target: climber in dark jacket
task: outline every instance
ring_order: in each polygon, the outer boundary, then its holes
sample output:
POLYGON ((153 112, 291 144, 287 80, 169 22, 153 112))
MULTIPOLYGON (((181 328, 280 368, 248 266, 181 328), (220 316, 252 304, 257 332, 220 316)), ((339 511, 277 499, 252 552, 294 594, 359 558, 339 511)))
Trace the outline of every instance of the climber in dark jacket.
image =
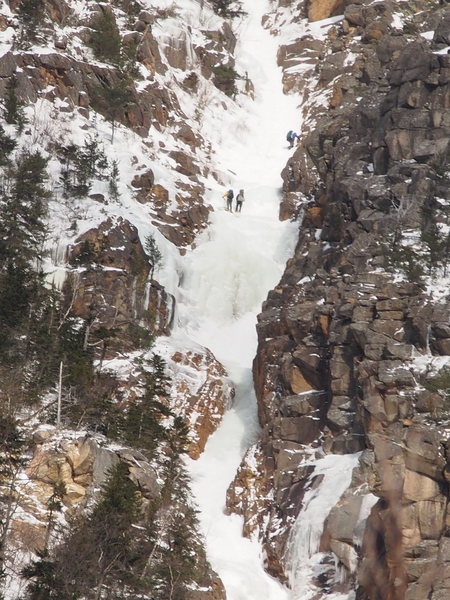
POLYGON ((234 197, 234 193, 232 189, 229 189, 228 191, 223 194, 223 196, 226 200, 227 205, 226 208, 228 210, 231 212, 232 212, 232 201, 234 197))
POLYGON ((242 205, 245 199, 244 196, 244 191, 245 190, 241 189, 236 197, 236 204, 235 211, 237 212, 241 212, 242 205))
POLYGON ((290 130, 287 134, 286 138, 289 143, 289 147, 290 149, 292 148, 294 144, 296 139, 299 139, 299 137, 294 131, 290 130))

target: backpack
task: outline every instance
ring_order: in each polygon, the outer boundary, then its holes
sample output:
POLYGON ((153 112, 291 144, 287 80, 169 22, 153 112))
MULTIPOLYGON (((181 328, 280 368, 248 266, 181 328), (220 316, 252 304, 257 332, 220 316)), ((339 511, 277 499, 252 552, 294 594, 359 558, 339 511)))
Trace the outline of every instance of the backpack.
POLYGON ((292 130, 291 130, 287 133, 286 140, 290 142, 293 138, 294 134, 292 130))
POLYGON ((227 198, 228 200, 232 200, 234 197, 234 195, 233 190, 230 189, 227 193, 227 198))

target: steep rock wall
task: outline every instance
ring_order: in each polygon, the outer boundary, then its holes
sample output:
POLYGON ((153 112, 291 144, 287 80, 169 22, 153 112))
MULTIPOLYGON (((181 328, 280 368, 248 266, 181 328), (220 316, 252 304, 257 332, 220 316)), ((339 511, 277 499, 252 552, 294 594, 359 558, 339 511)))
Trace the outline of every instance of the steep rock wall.
MULTIPOLYGON (((293 544, 292 527, 302 508, 303 494, 313 486, 320 486, 311 457, 362 452, 349 492, 330 513, 319 545, 325 556, 331 551, 346 568, 349 588, 356 588, 358 599, 440 599, 448 595, 448 471, 448 418, 444 395, 427 384, 426 368, 447 364, 449 352, 449 307, 446 295, 446 251, 438 256, 426 241, 431 220, 436 222, 445 246, 446 217, 438 207, 447 204, 448 136, 448 54, 438 51, 449 43, 441 35, 449 16, 445 9, 416 2, 402 29, 395 25, 396 2, 360 2, 346 6, 343 17, 320 38, 307 34, 281 49, 279 59, 285 71, 285 87, 304 93, 301 139, 283 174, 285 195, 280 215, 299 219, 299 242, 279 285, 269 295, 258 321, 258 353, 253 367, 262 433, 260 444, 251 450, 229 492, 228 505, 245 516, 245 532, 259 531, 267 554, 269 571, 287 580, 293 544), (356 533, 363 497, 378 497, 367 521, 363 540, 356 533), (407 255, 414 242, 417 253, 411 261, 407 255), (431 29, 434 34, 421 37, 418 32, 431 29), (419 262, 425 270, 414 272, 419 262)), ((317 590, 341 589, 331 575, 316 581, 317 590)), ((273 15, 266 23, 275 29, 279 24, 273 15)), ((291 2, 292 10, 308 8, 291 2)))

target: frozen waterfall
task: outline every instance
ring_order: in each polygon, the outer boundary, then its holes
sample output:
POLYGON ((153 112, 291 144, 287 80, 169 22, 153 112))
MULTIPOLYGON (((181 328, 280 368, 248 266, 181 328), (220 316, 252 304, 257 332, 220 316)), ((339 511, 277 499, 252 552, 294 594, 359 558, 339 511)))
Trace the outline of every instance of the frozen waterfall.
MULTIPOLYGON (((298 224, 278 221, 281 181, 280 173, 290 155, 284 135, 289 129, 298 128, 297 98, 283 95, 280 69, 276 65, 277 42, 260 24, 269 2, 260 2, 258 6, 251 0, 246 0, 243 5, 248 14, 240 26, 237 52, 239 72, 247 72, 255 87, 255 98, 239 96, 240 109, 226 111, 229 122, 215 128, 213 113, 209 129, 215 148, 220 148, 217 158, 228 178, 227 187, 244 190, 246 199, 241 214, 226 212, 222 195, 225 189, 210 190, 210 200, 215 209, 209 228, 200 239, 197 248, 184 258, 183 285, 179 295, 178 323, 181 329, 197 342, 211 349, 227 369, 236 386, 235 405, 226 414, 220 427, 208 442, 205 451, 198 461, 189 461, 194 493, 200 510, 200 522, 206 541, 208 558, 225 585, 228 600, 304 600, 295 579, 300 572, 299 561, 308 558, 316 549, 304 548, 303 532, 294 531, 292 563, 293 590, 289 591, 265 572, 259 542, 242 538, 242 519, 238 515, 224 515, 226 491, 234 476, 244 454, 259 432, 251 371, 252 361, 256 352, 256 317, 267 294, 278 282, 296 241, 298 224)), ((317 469, 325 474, 322 497, 310 497, 304 512, 310 523, 305 530, 308 538, 318 538, 318 531, 331 508, 348 483, 343 477, 338 487, 328 468, 336 457, 324 459, 317 469)), ((345 467, 350 474, 353 458, 346 458, 345 467)))
POLYGON ((178 312, 180 328, 196 341, 211 349, 227 369, 236 386, 235 406, 227 412, 219 429, 210 439, 203 454, 198 461, 190 461, 193 489, 200 511, 200 523, 206 539, 208 558, 225 585, 228 600, 288 600, 288 591, 264 571, 259 543, 242 537, 242 518, 235 515, 227 516, 223 513, 227 489, 247 448, 255 439, 259 431, 252 380, 251 367, 256 350, 256 317, 269 290, 278 283, 296 241, 297 224, 278 221, 281 182, 280 173, 289 156, 285 135, 296 119, 296 100, 282 94, 281 72, 276 65, 277 43, 260 24, 267 2, 262 2, 256 7, 254 2, 247 0, 244 7, 248 14, 240 26, 237 54, 240 72, 247 71, 255 87, 255 100, 240 95, 241 109, 229 113, 230 124, 210 129, 217 137, 213 145, 220 148, 218 159, 228 177, 228 187, 245 190, 245 200, 241 214, 224 211, 223 189, 211 190, 210 200, 215 209, 210 227, 199 241, 198 247, 185 258, 183 279, 178 312))

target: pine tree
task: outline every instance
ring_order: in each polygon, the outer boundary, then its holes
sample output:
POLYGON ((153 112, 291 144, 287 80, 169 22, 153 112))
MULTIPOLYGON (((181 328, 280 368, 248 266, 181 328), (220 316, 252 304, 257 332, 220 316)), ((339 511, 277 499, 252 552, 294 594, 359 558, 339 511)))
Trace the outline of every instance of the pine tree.
POLYGON ((72 191, 76 178, 76 158, 79 147, 74 144, 69 144, 66 146, 62 146, 57 149, 58 154, 61 160, 61 172, 60 179, 63 189, 63 195, 67 198, 72 191))
POLYGON ((25 600, 62 600, 63 597, 61 593, 63 585, 60 577, 58 573, 58 566, 53 560, 49 559, 47 551, 37 551, 38 559, 33 561, 23 569, 21 574, 23 578, 29 581, 26 592, 25 600))
POLYGON ((102 488, 100 499, 94 508, 78 534, 82 533, 83 542, 88 540, 91 547, 87 552, 87 560, 83 570, 91 575, 93 586, 96 590, 96 597, 100 598, 103 590, 110 584, 112 588, 119 582, 126 582, 130 574, 134 550, 135 531, 132 526, 138 521, 141 511, 141 502, 137 487, 129 477, 129 469, 125 463, 120 462, 109 471, 107 479, 102 488))
POLYGON ((37 317, 42 308, 42 303, 47 301, 42 275, 36 268, 41 256, 41 250, 46 231, 44 220, 47 208, 46 203, 48 194, 44 186, 46 175, 46 160, 38 153, 22 155, 12 170, 10 189, 2 194, 0 205, 2 216, 0 223, 0 326, 3 332, 0 342, 0 356, 14 355, 15 342, 24 334, 27 342, 34 321, 33 317, 37 317))
POLYGON ((13 397, 17 408, 23 402, 30 404, 37 400, 46 387, 54 381, 58 356, 57 316, 58 310, 58 294, 46 285, 44 274, 40 268, 42 249, 46 233, 45 221, 49 194, 45 188, 47 162, 38 152, 19 156, 16 163, 8 168, 9 183, 1 190, 0 205, 2 216, 0 223, 0 329, 2 333, 0 337, 0 402, 13 397))
POLYGON ((92 32, 90 44, 96 57, 116 65, 119 64, 121 55, 121 40, 120 33, 114 15, 113 11, 105 11, 94 19, 91 24, 92 32))
POLYGON ((8 124, 16 124, 19 132, 22 132, 26 121, 22 104, 19 100, 17 94, 17 79, 14 75, 9 81, 6 89, 6 93, 4 102, 5 112, 5 119, 8 124))
POLYGON ((159 267, 162 263, 162 254, 158 247, 154 237, 151 233, 145 238, 145 249, 148 256, 151 264, 150 279, 153 279, 155 269, 159 267))
POLYGON ((55 484, 53 492, 48 499, 46 503, 47 507, 47 525, 45 538, 44 545, 44 551, 47 552, 48 550, 49 542, 52 531, 55 525, 55 513, 61 512, 63 506, 62 501, 67 492, 65 484, 62 482, 60 482, 55 484))
POLYGON ((72 195, 76 197, 82 197, 87 195, 91 187, 92 179, 98 179, 102 180, 107 177, 105 173, 108 167, 108 162, 105 155, 104 150, 98 139, 98 136, 86 138, 83 148, 73 144, 58 148, 58 153, 62 162, 60 179, 65 197, 72 195))
POLYGON ((62 325, 60 331, 60 342, 61 354, 65 357, 66 367, 66 375, 69 386, 87 386, 91 384, 94 376, 92 351, 85 345, 86 323, 69 316, 62 325))
POLYGON ((101 498, 94 508, 88 520, 88 524, 94 533, 100 551, 102 555, 101 559, 106 568, 112 560, 126 561, 127 551, 131 546, 133 539, 132 525, 137 521, 140 514, 141 504, 137 486, 130 480, 128 466, 120 461, 116 466, 109 470, 106 482, 102 487, 101 498))
POLYGON ((9 136, 6 133, 3 127, 0 124, 0 167, 8 165, 11 163, 10 155, 16 146, 16 142, 9 136))
POLYGON ((429 273, 432 274, 441 264, 445 264, 446 258, 447 241, 445 236, 441 232, 438 225, 438 221, 440 214, 439 206, 434 197, 432 196, 425 201, 422 210, 422 216, 421 239, 424 243, 427 249, 427 254, 425 258, 428 268, 429 273))
POLYGON ((124 437, 130 443, 140 448, 153 452, 160 443, 169 439, 168 427, 162 423, 162 418, 172 416, 172 411, 160 400, 168 396, 168 386, 171 380, 165 373, 165 363, 161 357, 154 354, 150 362, 151 370, 142 369, 143 385, 143 395, 134 401, 129 408, 124 428, 124 437))
POLYGON ((23 435, 19 430, 16 419, 12 415, 7 413, 6 407, 2 406, 2 410, 0 413, 0 485, 2 489, 6 491, 4 498, 0 506, 0 573, 3 572, 3 568, 5 555, 5 546, 14 510, 14 500, 16 496, 16 479, 19 472, 25 464, 24 454, 27 446, 27 442, 23 435))
POLYGON ((46 230, 44 219, 47 209, 46 201, 49 195, 44 186, 47 177, 46 170, 47 160, 38 152, 30 154, 25 154, 19 157, 17 164, 12 174, 13 180, 11 191, 3 195, 2 202, 2 217, 0 243, 0 256, 2 260, 3 268, 11 266, 18 267, 25 263, 30 264, 39 259, 46 230))
POLYGON ((132 572, 132 564, 136 554, 136 530, 132 526, 139 521, 141 514, 141 500, 136 486, 129 477, 129 469, 125 463, 120 462, 108 472, 106 481, 102 487, 98 501, 87 517, 78 516, 71 519, 69 532, 50 554, 44 551, 39 554, 38 559, 25 568, 22 573, 23 577, 29 581, 27 588, 27 600, 77 600, 81 598, 104 598, 114 599, 123 597, 120 592, 116 595, 114 589, 123 589, 133 581, 132 572))
POLYGON ((224 18, 232 18, 244 15, 245 13, 242 9, 242 3, 236 0, 210 0, 214 11, 220 16, 224 18))
POLYGON ((104 82, 96 88, 97 95, 93 100, 94 106, 106 116, 111 121, 111 142, 114 142, 115 125, 120 114, 132 100, 131 81, 127 76, 122 75, 116 82, 105 84, 104 82))
POLYGON ((149 516, 151 520, 150 527, 149 543, 151 547, 144 571, 145 575, 151 579, 153 587, 153 599, 158 600, 163 600, 171 598, 182 600, 188 596, 188 590, 192 588, 193 584, 202 586, 205 582, 204 578, 207 568, 206 558, 202 546, 202 542, 197 533, 198 521, 189 491, 189 479, 180 457, 172 456, 167 458, 163 469, 164 477, 164 483, 161 493, 161 498, 158 505, 153 507, 153 513, 149 516), (156 532, 152 526, 153 522, 157 522, 158 528, 156 532))
POLYGON ((44 17, 45 5, 44 0, 21 0, 17 12, 18 18, 22 26, 22 42, 25 41, 34 42, 37 38, 37 30, 44 17))

